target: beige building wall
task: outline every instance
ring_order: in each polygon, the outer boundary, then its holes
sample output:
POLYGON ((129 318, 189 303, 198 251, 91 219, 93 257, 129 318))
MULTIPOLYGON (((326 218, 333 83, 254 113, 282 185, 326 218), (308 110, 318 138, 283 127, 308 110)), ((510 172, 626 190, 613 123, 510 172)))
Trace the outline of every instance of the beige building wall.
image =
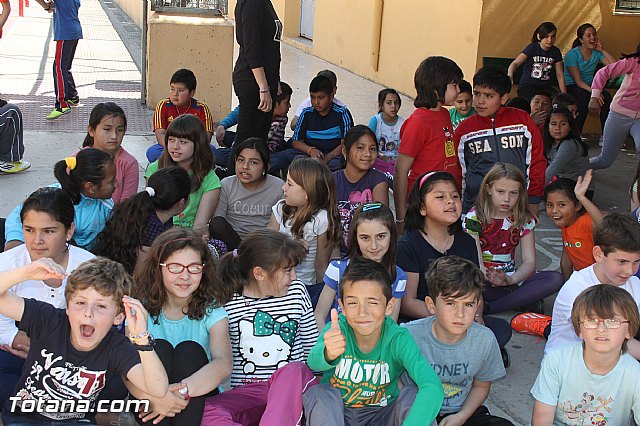
MULTIPOLYGON (((127 14, 138 27, 138 28, 142 29, 143 25, 143 2, 140 0, 114 0, 117 5, 127 14)), ((150 11, 150 5, 149 8, 150 11)))
POLYGON ((206 102, 210 109, 216 122, 228 114, 231 103, 231 83, 233 61, 234 27, 226 18, 214 17, 178 16, 152 13, 148 22, 147 105, 152 109, 162 99, 168 96, 170 78, 174 71, 181 68, 190 68, 197 77, 196 99, 206 102))
POLYGON ((582 24, 588 22, 596 27, 604 43, 604 48, 617 58, 621 52, 633 52, 640 41, 640 15, 614 13, 615 0, 536 0, 534 8, 531 3, 518 0, 484 0, 482 7, 480 37, 477 55, 477 65, 482 66, 482 57, 493 57, 514 58, 530 41, 533 32, 538 25, 545 21, 552 21, 558 28, 558 36, 556 44, 564 54, 571 49, 571 45, 576 36, 576 29, 582 24), (510 32, 505 35, 505 28, 510 32))

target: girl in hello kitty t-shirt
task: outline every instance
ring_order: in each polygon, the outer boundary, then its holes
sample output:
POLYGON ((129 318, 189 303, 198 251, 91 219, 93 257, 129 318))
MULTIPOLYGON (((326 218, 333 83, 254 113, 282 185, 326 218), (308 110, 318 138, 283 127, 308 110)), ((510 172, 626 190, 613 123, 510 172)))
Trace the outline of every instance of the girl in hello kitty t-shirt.
POLYGON ((303 244, 287 235, 273 230, 265 229, 251 232, 242 242, 238 248, 222 258, 220 268, 222 281, 233 287, 235 295, 223 306, 228 314, 233 363, 231 378, 232 389, 208 399, 201 425, 240 424, 280 425, 298 425, 302 417, 302 393, 317 382, 306 363, 309 352, 317 340, 318 332, 309 296, 304 284, 296 279, 295 267, 307 254, 303 244))

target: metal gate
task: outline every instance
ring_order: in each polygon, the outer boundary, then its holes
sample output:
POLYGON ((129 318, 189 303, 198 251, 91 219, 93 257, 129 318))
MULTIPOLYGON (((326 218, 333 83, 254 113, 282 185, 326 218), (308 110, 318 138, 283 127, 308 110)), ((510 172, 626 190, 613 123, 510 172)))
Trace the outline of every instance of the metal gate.
POLYGON ((301 0, 301 10, 300 31, 300 35, 311 40, 313 39, 313 34, 315 7, 315 0, 301 0))

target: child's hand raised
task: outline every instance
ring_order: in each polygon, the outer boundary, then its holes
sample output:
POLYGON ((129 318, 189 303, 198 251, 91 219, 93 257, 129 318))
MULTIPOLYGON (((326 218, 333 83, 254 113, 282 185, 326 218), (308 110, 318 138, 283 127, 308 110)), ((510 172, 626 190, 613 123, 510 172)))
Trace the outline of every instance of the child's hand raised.
POLYGON ((40 280, 42 281, 54 279, 64 279, 66 273, 65 268, 58 264, 50 258, 41 258, 24 267, 23 272, 25 280, 40 280))
POLYGON ((584 177, 579 175, 574 191, 576 196, 579 200, 583 199, 586 195, 585 195, 589 187, 592 177, 593 171, 590 169, 586 171, 584 177))
POLYGON ((129 296, 124 296, 123 301, 127 323, 128 332, 132 335, 139 335, 145 333, 147 330, 147 320, 148 314, 140 301, 129 296))
POLYGON ((343 354, 346 349, 346 340, 340 329, 338 317, 338 313, 336 309, 331 309, 331 327, 324 333, 325 353, 325 360, 328 362, 332 362, 343 354))

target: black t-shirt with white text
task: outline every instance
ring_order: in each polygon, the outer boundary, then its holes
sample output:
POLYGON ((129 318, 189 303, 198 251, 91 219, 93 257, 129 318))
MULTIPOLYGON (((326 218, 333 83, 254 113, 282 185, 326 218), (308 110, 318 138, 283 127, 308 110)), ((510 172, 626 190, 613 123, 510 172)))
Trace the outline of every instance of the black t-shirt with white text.
MULTIPOLYGON (((67 401, 71 400, 82 401, 93 409, 100 393, 113 378, 119 376, 126 376, 130 369, 141 362, 138 352, 127 338, 112 328, 96 348, 90 351, 80 351, 72 347, 69 322, 65 309, 56 309, 50 304, 32 299, 25 299, 24 313, 19 326, 31 339, 29 352, 15 394, 23 400, 67 401)), ((11 416, 27 416, 49 421, 74 420, 93 417, 93 413, 67 412, 53 412, 25 413, 18 411, 11 414, 8 410, 12 401, 7 401, 3 414, 11 416)), ((54 403, 48 403, 46 407, 52 407, 54 403)))

